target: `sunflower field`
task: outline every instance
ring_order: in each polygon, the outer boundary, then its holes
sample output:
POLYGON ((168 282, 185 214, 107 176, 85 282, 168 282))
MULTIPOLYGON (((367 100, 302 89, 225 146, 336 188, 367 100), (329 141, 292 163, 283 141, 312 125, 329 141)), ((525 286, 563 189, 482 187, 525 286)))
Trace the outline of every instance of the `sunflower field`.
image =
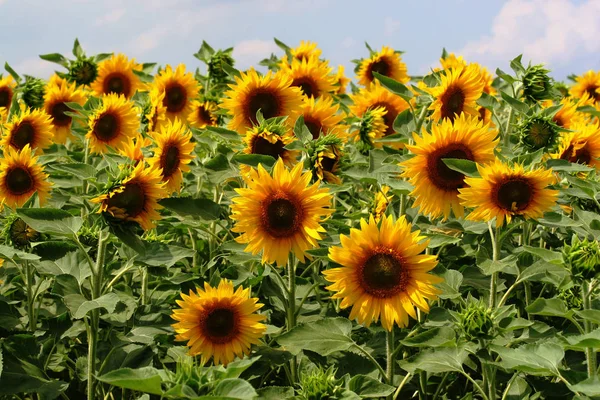
POLYGON ((425 76, 410 76, 399 50, 367 47, 349 80, 343 66, 333 68, 314 42, 302 42, 295 49, 275 39, 281 51, 246 71, 236 70, 231 48, 216 50, 203 41, 194 66, 141 64, 123 54, 87 55, 76 39, 72 55, 46 54, 39 57, 58 66, 49 80, 21 74, 6 64, 0 83, 0 399, 64 400, 239 399, 472 399, 495 400, 600 398, 598 351, 600 347, 600 175, 600 72, 592 71, 556 82, 544 66, 524 62, 520 56, 510 62, 511 71, 491 71, 444 50, 438 65, 425 76))

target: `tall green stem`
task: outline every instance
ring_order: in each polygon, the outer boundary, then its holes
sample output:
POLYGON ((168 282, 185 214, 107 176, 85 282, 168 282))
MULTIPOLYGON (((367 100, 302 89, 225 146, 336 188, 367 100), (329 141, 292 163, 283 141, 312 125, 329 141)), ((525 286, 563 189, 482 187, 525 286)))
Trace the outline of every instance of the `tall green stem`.
POLYGON ((512 106, 509 110, 509 112, 504 133, 504 144, 507 148, 510 144, 510 140, 511 126, 513 111, 512 106))
MULTIPOLYGON (((296 326, 296 301, 295 297, 296 291, 296 265, 294 256, 290 253, 287 266, 288 272, 288 296, 287 319, 287 330, 288 332, 296 326)), ((297 358, 294 356, 291 361, 290 370, 290 378, 292 386, 297 382, 298 375, 297 374, 297 358)))
POLYGON ((386 338, 386 380, 389 385, 393 385, 394 369, 394 361, 393 357, 394 349, 394 330, 392 325, 392 329, 387 333, 386 338))
POLYGON ((147 304, 148 298, 148 270, 146 266, 142 267, 141 268, 141 297, 140 301, 142 305, 143 305, 147 304))
MULTIPOLYGON (((497 276, 497 272, 493 272, 491 278, 490 285, 490 289, 489 308, 493 310, 496 305, 496 298, 497 276)), ((494 235, 494 230, 490 221, 488 225, 492 246, 492 260, 497 262, 499 253, 498 250, 497 235, 498 231, 494 235)))
MULTIPOLYGON (((88 400, 95 399, 95 384, 96 362, 96 356, 99 322, 99 310, 94 308, 91 312, 88 333, 88 379, 87 394, 88 400)), ((109 234, 106 232, 100 231, 98 241, 98 249, 96 262, 92 272, 92 292, 91 301, 99 298, 101 294, 102 284, 107 242, 109 234)))
MULTIPOLYGON (((590 379, 596 376, 596 353, 592 347, 588 347, 585 351, 586 356, 588 377, 590 379)), ((586 281, 581 283, 581 291, 583 303, 583 309, 587 310, 591 309, 590 290, 590 283, 586 281)), ((586 334, 591 333, 591 325, 588 319, 584 319, 584 330, 586 334)))
POLYGON ((35 332, 37 324, 36 311, 34 307, 35 300, 35 296, 33 290, 33 285, 34 277, 33 268, 26 259, 24 265, 27 295, 27 302, 28 322, 30 332, 35 332))

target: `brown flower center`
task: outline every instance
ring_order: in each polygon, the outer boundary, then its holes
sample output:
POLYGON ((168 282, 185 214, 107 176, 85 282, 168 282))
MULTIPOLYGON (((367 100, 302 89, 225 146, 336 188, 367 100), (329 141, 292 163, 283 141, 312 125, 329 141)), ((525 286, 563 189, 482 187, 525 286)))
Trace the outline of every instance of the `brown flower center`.
POLYGON ((29 170, 22 167, 15 167, 8 171, 6 175, 5 182, 10 194, 15 195, 22 195, 28 193, 34 189, 34 180, 29 171, 29 170))
POLYGON ((198 107, 197 113, 199 121, 204 124, 208 125, 212 125, 212 120, 210 110, 206 109, 204 105, 200 105, 202 106, 198 107))
POLYGON ((271 199, 267 199, 263 204, 261 213, 261 217, 264 229, 271 235, 278 238, 294 236, 299 227, 303 214, 301 206, 291 199, 285 194, 280 193, 274 195, 271 199))
POLYGON ((201 321, 201 324, 204 335, 208 337, 211 342, 220 344, 229 342, 233 336, 237 334, 239 330, 236 313, 232 309, 226 308, 216 308, 208 313, 201 321))
POLYGON ((280 158, 284 154, 285 150, 285 145, 282 140, 277 140, 274 144, 262 137, 258 136, 253 140, 251 148, 252 154, 269 155, 276 159, 280 158))
POLYGON ((100 141, 108 143, 114 139, 119 135, 119 121, 115 115, 107 113, 103 113, 96 121, 93 131, 94 136, 100 141))
POLYGON ((457 191, 457 189, 463 187, 465 176, 461 173, 451 169, 444 163, 443 159, 464 159, 473 161, 473 154, 467 147, 460 143, 454 143, 439 149, 431 153, 427 158, 427 168, 428 176, 432 183, 438 188, 447 191, 457 191))
POLYGON ((484 107, 480 107, 479 110, 479 120, 484 121, 485 121, 486 112, 486 108, 484 107))
POLYGON ((105 79, 103 83, 103 92, 106 94, 114 93, 117 94, 121 94, 128 98, 131 96, 131 84, 130 79, 126 76, 119 72, 115 72, 108 75, 105 79))
POLYGON ((393 125, 398 113, 395 108, 388 104, 384 102, 379 102, 372 105, 371 109, 376 109, 377 107, 381 107, 385 109, 387 113, 383 117, 384 123, 386 126, 386 130, 383 136, 388 136, 394 134, 395 132, 393 128, 393 125))
POLYGON ((600 93, 597 92, 598 86, 593 85, 589 85, 585 90, 591 99, 593 99, 597 102, 600 101, 600 93))
POLYGON ((321 160, 321 165, 323 170, 329 172, 333 172, 335 167, 337 163, 337 159, 335 158, 323 157, 321 160))
POLYGON ((589 164, 592 159, 591 154, 587 146, 580 148, 573 153, 573 147, 575 146, 571 145, 561 154, 560 158, 564 160, 568 160, 569 162, 583 164, 589 164))
POLYGON ((187 102, 187 93, 184 87, 178 83, 173 83, 166 87, 165 92, 165 96, 163 102, 163 104, 166 108, 168 112, 175 113, 182 111, 184 109, 187 102))
POLYGON ((50 113, 53 118, 53 124, 56 126, 70 126, 72 118, 64 113, 73 111, 63 102, 59 102, 54 104, 51 108, 50 113))
POLYGON ((34 127, 30 121, 22 121, 14 130, 11 139, 10 144, 15 148, 20 150, 24 148, 28 143, 32 148, 35 137, 36 131, 34 127))
POLYGON ((465 99, 465 95, 463 91, 460 87, 456 86, 450 86, 442 95, 440 100, 442 104, 441 111, 441 118, 449 118, 452 122, 459 115, 462 113, 464 107, 465 99))
POLYGON ((179 156, 180 154, 179 148, 175 145, 171 145, 164 149, 160 158, 160 165, 163 171, 162 173, 163 177, 168 178, 172 176, 175 173, 179 166, 180 162, 179 156))
POLYGON ((260 110, 264 118, 268 119, 282 115, 278 99, 274 93, 266 91, 258 91, 249 95, 247 102, 247 113, 248 117, 252 122, 253 124, 257 124, 256 114, 260 110))
POLYGON ((125 185, 125 189, 121 192, 116 194, 108 199, 108 207, 114 207, 122 209, 130 217, 135 217, 144 211, 146 203, 146 196, 143 186, 137 183, 129 183, 125 185))
POLYGON ((311 133, 314 140, 318 139, 321 135, 323 128, 321 123, 317 120, 310 118, 306 118, 305 116, 305 120, 304 122, 308 129, 311 133))
POLYGON ((387 298, 393 296, 402 291, 405 290, 409 273, 402 265, 401 259, 392 253, 377 252, 367 259, 360 271, 361 286, 370 295, 380 298, 387 298))
POLYGON ((527 208, 531 200, 533 192, 529 181, 524 178, 509 178, 497 186, 495 195, 496 203, 499 207, 505 210, 514 212, 521 211, 527 208))
POLYGON ((299 87, 303 93, 308 97, 315 97, 319 96, 320 92, 317 84, 314 80, 309 77, 303 77, 294 80, 291 86, 299 87))
POLYGON ((388 63, 384 60, 378 60, 370 65, 370 67, 368 71, 368 75, 371 80, 375 80, 373 73, 374 72, 376 72, 382 75, 387 76, 389 76, 388 75, 390 71, 390 67, 388 63))
POLYGON ((12 90, 8 87, 4 87, 0 88, 0 107, 4 107, 9 108, 12 100, 12 90))

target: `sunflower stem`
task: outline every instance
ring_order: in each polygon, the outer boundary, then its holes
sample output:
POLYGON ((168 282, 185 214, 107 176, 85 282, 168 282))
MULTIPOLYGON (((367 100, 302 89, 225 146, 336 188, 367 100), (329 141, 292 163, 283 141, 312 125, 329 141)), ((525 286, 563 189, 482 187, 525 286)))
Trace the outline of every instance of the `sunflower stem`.
POLYGON ((512 107, 510 107, 508 116, 505 129, 504 132, 504 144, 507 148, 510 144, 510 138, 511 126, 513 111, 512 107))
MULTIPOLYGON (((592 378, 596 376, 596 355, 594 349, 591 347, 587 347, 585 350, 587 364, 587 368, 588 378, 592 378)), ((591 310, 590 291, 590 283, 586 281, 586 282, 581 283, 581 292, 583 304, 583 310, 591 310)), ((584 330, 586 334, 591 333, 591 326, 590 322, 586 319, 584 319, 584 330)))
MULTIPOLYGON (((488 222, 488 227, 490 235, 492 247, 492 260, 497 262, 498 258, 498 244, 496 240, 499 235, 497 229, 495 235, 492 226, 492 221, 488 222)), ((490 289, 489 308, 494 309, 496 305, 496 298, 497 276, 497 272, 493 272, 491 278, 490 285, 490 289)))
MULTIPOLYGON (((88 400, 95 399, 95 383, 96 363, 97 337, 99 326, 99 310, 95 309, 91 311, 88 333, 88 379, 87 394, 88 400)), ((98 238, 98 249, 96 262, 92 272, 92 280, 91 284, 92 290, 91 300, 97 299, 101 294, 103 274, 104 265, 106 253, 106 247, 109 233, 101 231, 98 238)))
MULTIPOLYGON (((387 332, 386 337, 386 379, 388 384, 393 385, 394 369, 394 356, 393 352, 394 344, 394 329, 393 325, 391 330, 387 332)), ((391 395, 387 397, 391 400, 391 395)))
POLYGON ((28 323, 30 332, 35 332, 37 324, 34 307, 35 297, 33 290, 33 271, 32 267, 26 259, 24 262, 24 266, 26 281, 27 297, 28 323))
POLYGON ((420 114, 418 118, 415 130, 416 133, 419 134, 423 123, 427 114, 428 108, 429 107, 423 106, 421 110, 420 114))
MULTIPOLYGON (((296 325, 296 301, 295 297, 296 291, 296 264, 294 255, 290 253, 287 266, 288 272, 288 296, 287 319, 287 332, 291 331, 296 325)), ((290 362, 290 378, 292 386, 296 385, 297 379, 297 359, 294 355, 290 362)))
POLYGON ((146 266, 140 268, 141 270, 141 296, 140 301, 141 305, 143 305, 147 304, 148 296, 148 271, 146 266))

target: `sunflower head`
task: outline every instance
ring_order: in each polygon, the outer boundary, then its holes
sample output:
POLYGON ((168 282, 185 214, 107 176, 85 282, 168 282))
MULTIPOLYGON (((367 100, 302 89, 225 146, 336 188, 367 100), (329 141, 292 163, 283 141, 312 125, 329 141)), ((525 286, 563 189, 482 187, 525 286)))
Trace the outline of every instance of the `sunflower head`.
POLYGON ((149 92, 146 101, 143 106, 142 117, 141 121, 146 127, 145 131, 147 132, 158 131, 163 124, 166 123, 166 108, 163 104, 165 93, 154 89, 149 92))
POLYGON ((300 378, 300 389, 298 393, 299 397, 304 400, 321 399, 336 399, 341 398, 344 391, 343 382, 342 382, 336 378, 336 369, 332 366, 326 369, 322 365, 306 371, 302 371, 300 378))
POLYGON ((186 66, 180 63, 175 70, 169 65, 163 70, 156 75, 153 85, 153 89, 156 89, 159 93, 164 91, 163 105, 166 110, 166 117, 170 120, 178 118, 184 122, 192 109, 192 100, 197 97, 199 90, 199 86, 192 73, 186 71, 186 66))
POLYGON ((14 114, 10 122, 5 125, 4 134, 1 143, 5 150, 9 147, 19 151, 28 145, 31 149, 35 149, 37 154, 41 154, 43 150, 51 145, 53 140, 52 137, 53 127, 51 117, 42 110, 32 110, 27 108, 19 115, 14 114))
POLYGON ((343 143, 340 138, 333 136, 325 136, 314 141, 308 145, 307 153, 314 179, 336 184, 340 184, 341 180, 337 174, 339 173, 342 157, 341 147, 343 143))
POLYGON ((551 149, 556 143, 559 133, 559 128, 551 118, 540 115, 536 115, 532 117, 526 117, 519 126, 519 133, 521 142, 527 147, 534 150, 542 148, 551 149))
MULTIPOLYGON (((16 85, 12 76, 11 75, 3 76, 0 75, 0 109, 8 110, 10 108, 14 94, 14 90, 16 85)), ((2 120, 0 117, 0 121, 2 120)))
POLYGON ((274 166, 272 176, 260 164, 257 170, 251 169, 247 181, 248 188, 236 189, 239 196, 233 199, 231 218, 236 222, 233 231, 242 234, 235 240, 247 244, 246 251, 256 254, 262 251, 262 263, 276 263, 280 266, 286 265, 290 251, 302 262, 311 256, 305 251, 319 246, 318 242, 325 231, 320 223, 334 211, 330 208, 331 196, 326 188, 319 188, 319 183, 309 185, 313 174, 309 172, 302 174, 302 163, 298 163, 290 172, 284 165, 283 160, 279 159, 274 166))
POLYGON ((123 54, 117 54, 99 63, 98 68, 98 76, 90 86, 95 96, 100 96, 110 94, 122 95, 126 98, 130 98, 134 95, 136 91, 144 86, 139 77, 133 71, 142 71, 142 66, 136 63, 134 59, 129 59, 123 54))
POLYGON ((40 241, 42 235, 27 224, 19 217, 15 214, 11 214, 3 221, 4 225, 3 236, 6 238, 7 242, 18 248, 24 248, 34 242, 40 241))
POLYGON ((317 43, 308 41, 301 41, 299 46, 295 48, 291 48, 290 52, 293 57, 301 61, 305 59, 314 58, 320 58, 322 51, 317 47, 318 45, 317 43))
POLYGON ((187 120, 190 125, 199 129, 203 129, 207 126, 217 126, 219 122, 219 117, 217 113, 219 109, 217 103, 209 100, 202 101, 194 100, 192 103, 192 111, 189 115, 187 120))
POLYGON ((565 302, 569 310, 580 310, 583 308, 583 304, 582 297, 580 293, 580 287, 574 286, 567 289, 561 290, 559 291, 558 298, 565 302))
POLYGON ((239 287, 235 290, 231 281, 221 280, 218 287, 213 288, 208 283, 204 283, 204 288, 198 288, 187 295, 182 293, 181 300, 177 300, 178 308, 173 311, 172 318, 177 321, 173 326, 177 334, 176 341, 187 341, 190 355, 201 355, 201 364, 205 364, 212 358, 215 365, 231 363, 236 357, 242 357, 249 354, 251 346, 258 343, 266 330, 266 326, 262 322, 266 317, 255 312, 264 305, 257 302, 258 298, 251 297, 250 289, 239 287))
POLYGON ((66 112, 74 112, 65 104, 71 102, 82 105, 86 102, 87 98, 86 94, 82 91, 77 89, 75 84, 70 84, 65 80, 61 80, 60 83, 49 84, 44 99, 44 110, 48 115, 52 117, 52 121, 54 141, 57 143, 65 144, 68 139, 75 139, 71 132, 72 117, 66 114, 66 112))
POLYGON ((86 137, 89 141, 91 153, 103 153, 107 152, 109 146, 119 150, 131 139, 135 138, 138 134, 139 122, 137 108, 122 95, 110 94, 102 97, 102 105, 89 117, 89 129, 86 137))
POLYGON ((465 307, 461 311, 459 315, 459 327, 467 341, 487 340, 492 339, 495 335, 495 327, 493 311, 489 308, 481 301, 470 299, 465 307))
POLYGON ((591 70, 580 76, 576 77, 576 84, 572 87, 570 91, 571 95, 575 98, 582 99, 586 93, 592 103, 596 103, 600 102, 600 72, 596 72, 591 70))
POLYGON ((338 67, 334 80, 334 84, 337 88, 338 89, 334 92, 339 95, 342 94, 346 94, 348 84, 349 84, 351 80, 345 76, 344 71, 344 66, 342 65, 338 65, 338 67))
POLYGON ((26 75, 25 81, 21 88, 22 98, 23 102, 31 109, 38 109, 43 107, 44 102, 45 88, 45 82, 41 79, 26 75))
POLYGON ((578 163, 591 166, 596 168, 600 168, 600 136, 600 126, 598 122, 594 123, 589 123, 580 122, 573 124, 571 132, 566 132, 562 135, 557 153, 551 155, 555 158, 559 158, 574 163, 578 163))
POLYGON ((143 149, 149 146, 152 142, 150 139, 138 134, 135 138, 129 138, 122 146, 119 150, 119 153, 127 157, 134 162, 134 165, 136 165, 144 160, 144 153, 143 149))
POLYGON ((548 76, 549 70, 545 69, 543 65, 531 65, 526 69, 522 78, 523 88, 523 95, 528 101, 535 102, 550 99, 556 96, 553 88, 554 84, 553 79, 548 76))
POLYGON ((354 141, 357 145, 357 149, 363 153, 375 147, 375 140, 384 136, 387 129, 385 122, 385 116, 387 113, 386 109, 382 107, 375 107, 377 108, 370 109, 365 112, 360 119, 354 132, 354 141))
POLYGON ((345 117, 339 111, 339 105, 333 103, 333 99, 330 97, 317 99, 313 98, 308 98, 303 104, 301 109, 304 123, 312 135, 313 139, 315 140, 324 135, 332 135, 346 140, 346 133, 347 127, 340 123, 345 117))
POLYGON ((375 72, 403 83, 406 83, 411 79, 408 77, 406 64, 402 60, 400 54, 389 47, 383 46, 381 51, 372 54, 370 58, 363 60, 360 65, 357 78, 360 84, 364 86, 370 85, 375 79, 373 73, 375 72))
POLYGON ((600 274, 600 246, 597 240, 588 241, 587 238, 582 241, 576 236, 574 236, 571 245, 566 245, 563 250, 563 260, 568 269, 570 268, 572 277, 578 282, 591 280, 600 274))
POLYGON ((331 299, 341 299, 340 308, 352 307, 349 319, 357 319, 359 323, 368 326, 381 318, 382 327, 390 332, 395 324, 405 327, 409 324, 409 316, 416 319, 415 306, 425 313, 429 311, 427 300, 435 300, 440 291, 433 285, 442 282, 441 278, 428 274, 437 264, 436 256, 421 254, 429 244, 418 231, 412 232, 412 227, 403 216, 396 221, 391 216, 383 217, 378 225, 372 215, 368 222, 361 218, 360 229, 350 229, 350 236, 340 235, 342 247, 329 247, 329 258, 342 267, 324 270, 325 279, 332 283, 327 289, 334 292, 331 299))
POLYGON ((211 56, 208 62, 208 72, 211 80, 215 83, 229 83, 230 79, 228 74, 224 68, 224 64, 233 67, 235 61, 231 54, 231 50, 221 51, 223 50, 219 50, 211 56))
POLYGON ((462 56, 457 56, 453 53, 448 54, 444 54, 440 59, 440 63, 443 69, 463 68, 467 66, 467 63, 462 56))
POLYGON ((307 98, 313 98, 329 96, 330 92, 335 91, 333 76, 331 74, 331 69, 327 64, 314 57, 306 59, 305 57, 303 60, 293 59, 290 65, 285 65, 280 72, 291 79, 291 86, 298 87, 307 98))
POLYGON ((89 85, 97 79, 98 73, 98 64, 91 57, 87 57, 83 56, 78 58, 70 64, 68 73, 67 78, 69 81, 74 82, 78 85, 85 86, 89 85))
MULTIPOLYGON (((246 147, 243 153, 250 154, 258 154, 271 156, 277 160, 280 159, 288 166, 295 165, 299 152, 295 150, 289 150, 285 147, 296 140, 288 127, 284 125, 285 117, 279 118, 272 118, 268 120, 264 120, 259 113, 259 124, 253 128, 247 131, 244 140, 246 147)), ((243 166, 242 172, 245 176, 249 171, 248 166, 243 166)))

